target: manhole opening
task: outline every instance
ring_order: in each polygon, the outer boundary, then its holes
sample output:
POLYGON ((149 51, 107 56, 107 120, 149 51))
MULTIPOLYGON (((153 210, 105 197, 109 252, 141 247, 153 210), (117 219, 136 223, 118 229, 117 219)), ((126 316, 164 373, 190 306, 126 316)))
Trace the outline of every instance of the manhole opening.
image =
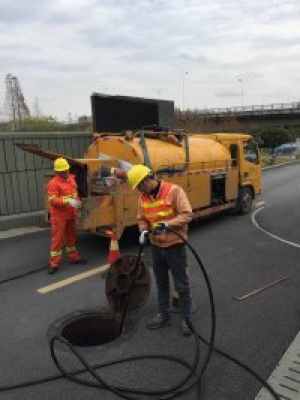
POLYGON ((120 323, 112 314, 111 316, 105 315, 86 315, 84 316, 80 316, 70 321, 63 327, 61 335, 72 344, 78 346, 85 347, 102 345, 113 341, 120 336, 120 323))

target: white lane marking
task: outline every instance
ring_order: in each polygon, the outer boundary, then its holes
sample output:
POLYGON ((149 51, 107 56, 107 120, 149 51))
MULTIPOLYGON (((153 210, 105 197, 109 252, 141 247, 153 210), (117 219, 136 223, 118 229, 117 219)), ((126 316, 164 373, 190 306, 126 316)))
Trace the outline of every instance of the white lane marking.
POLYGON ((252 222, 256 228, 263 232, 274 239, 282 242, 288 245, 298 248, 300 248, 300 244, 284 239, 283 238, 268 231, 260 226, 256 220, 256 218, 255 218, 258 213, 264 209, 264 206, 259 208, 253 212, 251 218, 252 222))
POLYGON ((290 276, 286 276, 271 282, 260 288, 253 290, 242 296, 235 296, 232 298, 238 301, 243 301, 251 297, 261 293, 261 292, 274 286, 288 279, 289 277, 290 276))
POLYGON ((108 270, 110 266, 110 264, 106 264, 101 266, 79 274, 78 274, 63 280, 57 282, 42 288, 36 290, 41 294, 46 294, 50 292, 69 285, 79 281, 90 277, 97 274, 100 274, 108 270))
POLYGON ((255 209, 260 208, 264 206, 265 206, 266 202, 265 204, 265 201, 261 200, 263 201, 259 201, 255 203, 255 209))

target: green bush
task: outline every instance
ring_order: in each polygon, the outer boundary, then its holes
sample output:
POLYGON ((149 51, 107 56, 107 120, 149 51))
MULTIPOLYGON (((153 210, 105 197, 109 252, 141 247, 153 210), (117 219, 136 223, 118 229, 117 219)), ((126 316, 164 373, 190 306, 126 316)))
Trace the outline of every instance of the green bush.
POLYGON ((60 122, 56 119, 51 116, 46 116, 44 117, 33 117, 27 118, 18 123, 15 128, 13 122, 4 123, 0 124, 0 131, 9 131, 32 132, 61 132, 72 131, 91 131, 91 124, 67 123, 60 122))
POLYGON ((286 143, 295 142, 296 138, 296 133, 291 130, 285 128, 275 127, 271 128, 259 128, 251 132, 261 147, 267 148, 272 150, 276 147, 282 144, 286 143))

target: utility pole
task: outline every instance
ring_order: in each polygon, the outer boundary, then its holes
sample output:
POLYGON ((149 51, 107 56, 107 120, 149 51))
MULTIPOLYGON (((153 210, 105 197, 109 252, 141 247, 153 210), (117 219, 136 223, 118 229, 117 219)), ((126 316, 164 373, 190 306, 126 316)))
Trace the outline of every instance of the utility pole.
POLYGON ((188 74, 188 73, 186 70, 183 74, 182 83, 182 111, 184 111, 185 105, 185 78, 188 74))
POLYGON ((39 98, 37 97, 35 97, 34 106, 33 104, 34 109, 34 113, 35 117, 40 118, 41 116, 41 111, 39 103, 39 98))
POLYGON ((160 98, 162 93, 162 89, 160 88, 156 89, 155 90, 156 94, 157 92, 157 97, 160 98))

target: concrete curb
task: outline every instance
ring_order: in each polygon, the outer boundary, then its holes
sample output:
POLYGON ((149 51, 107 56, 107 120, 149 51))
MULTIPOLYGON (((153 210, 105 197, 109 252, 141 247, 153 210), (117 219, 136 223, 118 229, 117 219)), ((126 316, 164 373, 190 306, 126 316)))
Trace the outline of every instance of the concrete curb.
POLYGON ((35 226, 29 226, 27 227, 11 229, 0 231, 0 241, 3 240, 20 236, 25 236, 23 235, 31 234, 39 232, 42 232, 49 229, 50 228, 43 228, 35 226))
POLYGON ((33 226, 44 228, 47 226, 45 222, 45 211, 39 211, 27 213, 17 214, 6 216, 0 216, 0 232, 9 230, 17 228, 21 228, 33 226))
POLYGON ((282 167, 291 165, 300 163, 300 160, 292 160, 294 161, 290 161, 283 163, 273 165, 262 168, 262 171, 265 171, 273 169, 282 167))

